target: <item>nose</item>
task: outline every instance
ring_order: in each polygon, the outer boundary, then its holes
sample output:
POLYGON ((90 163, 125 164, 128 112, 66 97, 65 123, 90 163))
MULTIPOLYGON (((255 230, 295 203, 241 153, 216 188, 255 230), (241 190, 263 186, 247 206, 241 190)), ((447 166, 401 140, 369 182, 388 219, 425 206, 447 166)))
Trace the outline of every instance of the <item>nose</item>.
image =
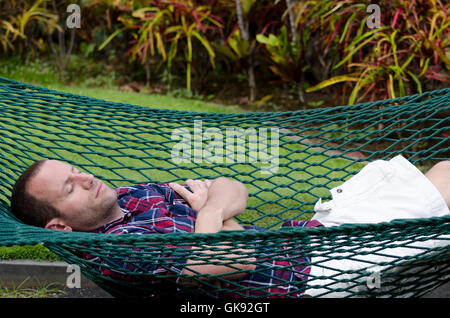
POLYGON ((92 174, 83 173, 73 174, 73 180, 85 189, 87 190, 91 188, 92 184, 93 184, 94 178, 92 174))

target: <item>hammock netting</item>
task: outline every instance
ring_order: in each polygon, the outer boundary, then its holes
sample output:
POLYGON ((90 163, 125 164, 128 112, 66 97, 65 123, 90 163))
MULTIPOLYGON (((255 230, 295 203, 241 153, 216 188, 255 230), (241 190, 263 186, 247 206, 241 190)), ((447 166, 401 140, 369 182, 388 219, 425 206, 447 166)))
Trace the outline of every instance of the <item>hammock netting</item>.
POLYGON ((438 161, 450 159, 450 88, 405 97, 355 105, 284 112, 234 113, 209 113, 159 109, 106 101, 52 90, 0 77, 0 246, 43 244, 70 264, 77 264, 86 276, 114 296, 125 297, 135 296, 246 297, 250 294, 260 297, 295 297, 299 295, 319 297, 417 297, 449 281, 450 217, 396 220, 377 224, 346 224, 334 227, 292 228, 280 227, 287 220, 309 220, 313 215, 315 201, 331 199, 329 190, 356 174, 368 162, 378 159, 387 160, 400 153, 424 172, 438 161), (265 231, 223 231, 212 234, 179 233, 143 235, 123 234, 119 235, 55 231, 23 224, 11 215, 9 205, 10 193, 16 179, 32 162, 44 158, 61 160, 95 176, 112 187, 141 183, 183 183, 188 179, 212 179, 222 176, 243 182, 249 190, 248 208, 236 220, 243 225, 257 225, 265 231), (272 280, 272 287, 295 286, 295 292, 285 293, 271 292, 265 287, 249 287, 226 275, 180 274, 185 259, 236 268, 236 264, 250 263, 250 255, 262 275, 271 276, 271 269, 265 267, 268 260, 287 260, 279 269, 293 272, 301 278, 290 282, 279 278, 272 280), (333 259, 336 266, 328 276, 315 276, 299 269, 305 266, 327 267, 333 259), (339 261, 358 260, 359 267, 340 269, 339 261), (150 275, 147 269, 156 265, 166 270, 150 275), (398 248, 409 248, 412 253, 397 255, 398 248), (437 245, 420 244, 439 240, 437 245))

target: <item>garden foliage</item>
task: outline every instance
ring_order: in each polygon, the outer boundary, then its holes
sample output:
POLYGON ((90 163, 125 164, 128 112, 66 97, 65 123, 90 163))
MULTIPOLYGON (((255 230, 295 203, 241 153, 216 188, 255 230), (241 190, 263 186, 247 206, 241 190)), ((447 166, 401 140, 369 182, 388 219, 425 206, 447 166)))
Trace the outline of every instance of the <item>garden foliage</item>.
MULTIPOLYGON (((81 27, 76 31, 74 51, 95 59, 110 55, 118 56, 132 65, 139 65, 145 72, 145 82, 165 79, 169 74, 183 74, 185 87, 190 92, 194 87, 193 78, 207 80, 212 73, 231 78, 237 74, 248 81, 250 101, 255 101, 257 83, 265 82, 290 88, 304 105, 312 92, 335 93, 335 99, 350 104, 408 95, 447 86, 450 82, 448 72, 450 68, 450 4, 439 0, 402 0, 376 1, 379 11, 379 26, 373 27, 369 22, 375 13, 367 9, 372 1, 342 0, 338 1, 242 0, 141 0, 84 0, 77 3, 81 8, 81 27)), ((60 47, 70 40, 62 35, 72 32, 64 24, 67 6, 77 1, 31 0, 0 1, 0 49, 3 55, 37 56, 49 53, 56 44, 60 50, 52 50, 55 55, 71 52, 60 47)))

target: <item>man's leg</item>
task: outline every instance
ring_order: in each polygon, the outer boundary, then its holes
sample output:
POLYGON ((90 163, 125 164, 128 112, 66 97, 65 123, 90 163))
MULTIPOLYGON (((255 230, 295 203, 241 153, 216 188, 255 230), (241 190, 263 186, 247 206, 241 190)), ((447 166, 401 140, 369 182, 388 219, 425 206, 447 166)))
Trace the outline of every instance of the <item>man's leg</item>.
POLYGON ((441 194, 448 207, 450 208, 450 161, 441 161, 432 167, 425 175, 433 184, 436 188, 441 194))
MULTIPOLYGON (((388 264, 393 261, 401 265, 401 257, 410 258, 409 262, 414 261, 417 254, 428 253, 428 249, 449 245, 448 235, 444 234, 440 235, 432 234, 427 238, 425 232, 423 237, 417 241, 408 241, 403 240, 399 242, 399 247, 380 247, 375 240, 373 247, 365 247, 363 242, 359 247, 355 246, 350 253, 343 251, 332 252, 324 256, 320 255, 312 258, 311 277, 309 281, 309 289, 304 293, 313 296, 324 294, 325 297, 339 297, 348 296, 355 289, 363 288, 363 283, 358 286, 353 282, 363 282, 363 278, 351 272, 358 271, 369 273, 388 273, 395 278, 397 269, 401 276, 404 269, 395 265, 379 265, 375 266, 371 264, 388 264)), ((396 158, 394 167, 399 168, 397 178, 390 178, 396 180, 401 178, 402 182, 396 182, 394 186, 379 187, 381 195, 376 196, 376 202, 368 199, 356 201, 356 208, 352 208, 349 213, 357 212, 355 220, 365 215, 365 208, 375 215, 382 215, 378 222, 387 222, 392 219, 399 218, 397 213, 401 213, 401 218, 424 218, 448 215, 443 202, 429 184, 420 184, 424 181, 422 173, 412 170, 405 165, 405 161, 396 158), (391 198, 402 197, 400 203, 388 204, 381 199, 383 194, 391 198), (411 213, 403 208, 411 209, 411 213), (401 190, 403 184, 405 188, 401 190), (441 208, 433 211, 437 207, 441 208), (389 209, 393 209, 392 213, 389 209)), ((446 205, 450 207, 450 161, 443 161, 432 167, 425 175, 441 195, 446 205)), ((323 212, 321 215, 324 219, 339 225, 339 217, 346 216, 346 205, 334 218, 325 219, 337 211, 323 212)), ((358 223, 370 223, 368 218, 358 223)), ((394 238, 393 243, 397 243, 394 238)), ((413 274, 412 279, 416 279, 413 274)))

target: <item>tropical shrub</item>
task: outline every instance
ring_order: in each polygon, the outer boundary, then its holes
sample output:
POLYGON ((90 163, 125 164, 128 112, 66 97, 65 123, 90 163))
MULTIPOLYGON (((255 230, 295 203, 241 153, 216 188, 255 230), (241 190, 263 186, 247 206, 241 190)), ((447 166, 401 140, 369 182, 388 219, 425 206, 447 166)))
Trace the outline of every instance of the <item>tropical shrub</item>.
POLYGON ((33 53, 37 50, 44 50, 44 44, 43 35, 46 33, 51 33, 56 29, 60 29, 57 23, 58 17, 47 10, 44 6, 44 0, 31 1, 23 0, 14 0, 10 1, 4 1, 0 2, 0 41, 3 52, 14 51, 22 56, 28 49, 33 53))
POLYGON ((98 49, 103 49, 114 37, 124 31, 130 32, 132 38, 127 54, 132 62, 137 59, 146 66, 147 74, 149 80, 149 63, 158 54, 162 62, 166 62, 169 70, 179 51, 182 51, 186 65, 186 89, 191 91, 191 68, 193 57, 193 40, 198 41, 207 52, 212 67, 214 67, 215 53, 207 36, 208 32, 214 32, 223 26, 221 19, 213 14, 211 5, 200 5, 190 1, 182 1, 176 0, 162 1, 133 2, 133 6, 127 6, 116 4, 110 4, 123 12, 117 20, 123 25, 113 32, 98 49))
POLYGON ((436 89, 436 82, 446 87, 450 81, 448 74, 449 67, 450 4, 444 4, 438 0, 434 1, 419 0, 407 1, 382 1, 378 2, 380 9, 380 26, 373 29, 368 28, 367 21, 368 16, 367 7, 370 1, 364 4, 359 1, 347 1, 335 1, 332 6, 323 1, 326 13, 320 24, 328 30, 328 37, 323 39, 326 47, 334 46, 335 61, 330 72, 333 76, 313 87, 309 88, 307 92, 312 92, 331 85, 342 83, 340 93, 344 94, 349 90, 348 104, 370 100, 370 101, 407 95, 415 93, 420 93, 425 89, 436 89))
POLYGON ((72 37, 69 44, 61 31, 65 28, 63 20, 67 14, 64 8, 73 1, 37 0, 0 1, 0 51, 5 55, 29 55, 39 57, 53 51, 56 64, 63 67, 72 53, 78 54, 95 63, 96 58, 107 62, 115 71, 120 70, 128 80, 142 79, 143 72, 148 85, 153 78, 170 83, 173 74, 182 78, 187 90, 192 95, 192 78, 208 82, 208 76, 217 76, 225 80, 247 79, 249 100, 255 102, 258 83, 281 84, 285 87, 295 88, 302 104, 321 105, 314 101, 313 92, 326 93, 332 100, 350 104, 408 95, 449 85, 450 33, 449 4, 440 0, 384 0, 376 2, 380 12, 379 26, 373 27, 368 23, 373 13, 367 10, 372 1, 341 0, 337 1, 315 0, 188 0, 84 0, 78 2, 82 8, 82 28, 71 31, 72 37), (63 49, 73 46, 73 52, 63 49))

